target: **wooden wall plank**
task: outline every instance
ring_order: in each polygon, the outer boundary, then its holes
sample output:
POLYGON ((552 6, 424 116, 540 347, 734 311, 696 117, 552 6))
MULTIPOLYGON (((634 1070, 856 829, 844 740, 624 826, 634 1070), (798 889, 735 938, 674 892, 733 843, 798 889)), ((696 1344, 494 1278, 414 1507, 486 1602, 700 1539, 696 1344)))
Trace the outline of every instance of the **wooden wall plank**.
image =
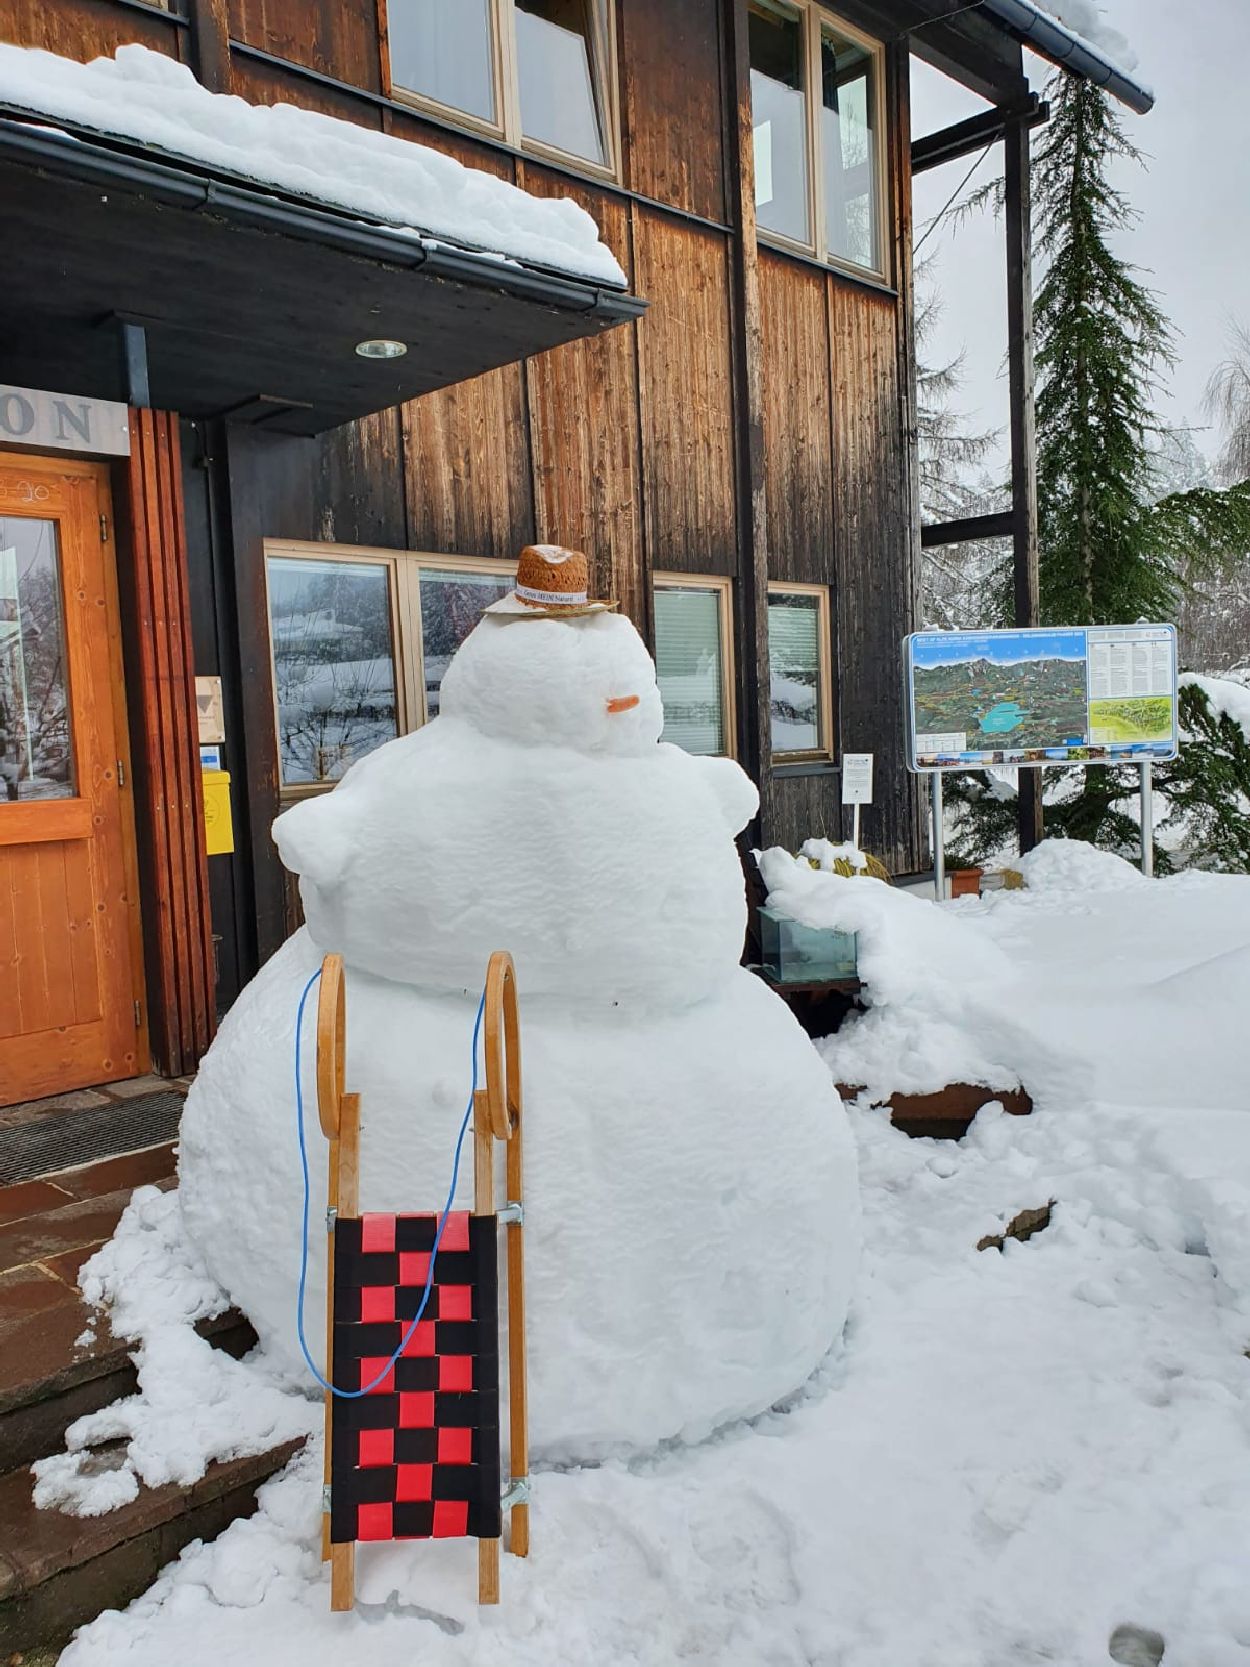
POLYGON ((193 1069, 207 1047, 215 1025, 212 942, 206 859, 199 793, 199 769, 185 533, 182 514, 178 423, 172 414, 144 410, 131 412, 131 453, 128 463, 128 535, 117 540, 135 780, 136 826, 144 884, 143 922, 152 1050, 159 1066, 175 1076, 193 1069))
POLYGON ((523 545, 534 539, 534 506, 524 367, 511 365, 412 401, 403 408, 404 457, 409 544, 413 549, 514 559, 523 545))
POLYGON ((280 66, 261 62, 236 52, 231 57, 232 88, 237 95, 254 104, 290 103, 375 129, 381 126, 382 112, 370 100, 347 91, 324 85, 280 66))
MULTIPOLYGON (((643 544, 636 329, 628 325, 535 357, 526 362, 526 387, 532 458, 536 532, 538 539, 584 549, 590 559, 593 594, 612 597, 645 635, 650 628, 650 567, 643 544)), ((632 263, 627 206, 603 192, 573 188, 567 180, 526 162, 520 179, 525 189, 539 196, 571 197, 595 217, 603 237, 628 274, 632 263)))
POLYGON ((738 563, 735 488, 734 435, 728 262, 725 237, 634 205, 635 286, 651 305, 639 328, 639 387, 645 540, 654 567, 685 572, 732 575, 738 563))
POLYGON ((828 282, 829 321, 837 451, 834 484, 836 539, 839 732, 842 750, 874 752, 880 771, 875 802, 862 815, 863 844, 895 870, 919 867, 912 788, 903 766, 904 710, 900 664, 901 640, 913 620, 911 529, 905 493, 906 469, 900 405, 897 301, 831 277, 828 282))
POLYGON ((83 63, 101 55, 113 56, 118 46, 135 41, 163 54, 178 57, 182 30, 171 20, 114 5, 110 0, 4 0, 0 36, 5 40, 50 51, 83 63))
POLYGON ((382 90, 376 0, 229 0, 229 19, 232 38, 373 92, 382 90))
POLYGON ((832 408, 826 280, 822 273, 776 253, 761 251, 760 266, 763 324, 764 443, 770 578, 830 585, 834 581, 833 468, 832 408))
POLYGON ((683 0, 679 6, 668 0, 617 0, 620 18, 621 110, 628 186, 635 191, 663 203, 718 222, 725 220, 721 55, 718 0, 683 0))

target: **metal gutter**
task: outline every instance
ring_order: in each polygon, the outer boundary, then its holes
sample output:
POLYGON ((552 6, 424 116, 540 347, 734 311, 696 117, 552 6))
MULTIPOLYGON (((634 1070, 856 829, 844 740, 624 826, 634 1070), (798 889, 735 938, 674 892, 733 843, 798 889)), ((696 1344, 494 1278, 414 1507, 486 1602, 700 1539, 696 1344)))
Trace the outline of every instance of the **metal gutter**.
POLYGON ((1030 0, 980 0, 982 10, 997 20, 1037 53, 1063 68, 1104 88, 1138 114, 1147 114, 1153 107, 1156 97, 1151 89, 1134 79, 1098 48, 1082 38, 1030 0))
POLYGON ((78 136, 73 132, 0 115, 0 159, 35 167, 100 187, 114 187, 195 212, 207 212, 230 223, 304 239, 354 255, 474 287, 506 292, 525 300, 563 310, 618 321, 636 318, 646 310, 646 301, 624 291, 472 250, 410 235, 311 204, 201 173, 190 162, 184 167, 78 136))

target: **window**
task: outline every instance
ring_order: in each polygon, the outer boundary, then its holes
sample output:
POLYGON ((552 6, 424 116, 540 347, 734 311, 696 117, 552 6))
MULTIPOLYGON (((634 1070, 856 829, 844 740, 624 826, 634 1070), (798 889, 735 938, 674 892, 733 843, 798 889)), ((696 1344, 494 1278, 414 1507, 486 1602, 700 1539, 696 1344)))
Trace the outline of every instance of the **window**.
POLYGON ((332 786, 353 763, 386 741, 415 728, 438 713, 441 680, 455 650, 477 623, 484 608, 511 590, 515 564, 488 560, 274 542, 265 545, 280 787, 287 797, 332 786))
POLYGON ((885 276, 882 47, 805 0, 750 0, 748 26, 753 124, 757 224, 764 235, 804 249, 825 260, 885 276))
POLYGON ((828 589, 819 585, 769 585, 768 632, 770 667, 770 712, 771 744, 774 757, 832 757, 833 741, 830 654, 831 633, 828 589))
POLYGON ((732 755, 735 750, 730 580, 669 574, 655 576, 654 603, 655 627, 655 664, 666 719, 661 738, 693 753, 732 755))
POLYGON ((611 0, 388 0, 387 16, 391 91, 453 114, 517 146, 572 158, 596 171, 614 172, 616 158, 611 0))

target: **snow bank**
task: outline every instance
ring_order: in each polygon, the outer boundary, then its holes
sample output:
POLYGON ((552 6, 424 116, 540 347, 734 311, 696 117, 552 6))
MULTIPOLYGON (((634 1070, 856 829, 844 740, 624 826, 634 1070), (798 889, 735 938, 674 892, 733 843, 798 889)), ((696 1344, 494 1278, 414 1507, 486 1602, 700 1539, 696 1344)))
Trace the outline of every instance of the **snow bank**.
POLYGON ((186 66, 135 43, 119 46, 114 57, 83 64, 43 51, 0 43, 0 102, 47 119, 137 142, 166 154, 206 165, 420 237, 440 239, 624 288, 625 276, 588 213, 570 199, 539 199, 492 175, 469 167, 428 147, 290 104, 252 105, 238 97, 211 93, 199 84, 186 66))
MULTIPOLYGON (((906 1140, 874 1113, 856 1114, 866 1202, 867 1258, 847 1353, 797 1403, 697 1448, 534 1477, 532 1556, 503 1560, 503 1604, 493 1611, 476 1606, 473 1552, 463 1541, 359 1547, 357 1611, 331 1616, 327 1572, 318 1557, 320 1457, 315 1445, 261 1491, 258 1513, 211 1544, 191 1546, 125 1614, 107 1613, 77 1636, 61 1667, 201 1667, 264 1660, 268 1667, 333 1667, 350 1658, 379 1667, 666 1667, 698 1662, 723 1667, 900 1667, 995 1667, 1026 1662, 1106 1667, 1110 1635, 1124 1625, 1161 1632, 1168 1659, 1203 1667, 1243 1667, 1250 1645, 1245 1549, 1250 1535, 1250 1381, 1243 1356, 1247 1315, 1231 1288, 1207 1202, 1218 1183, 1219 1148, 1183 1139, 1184 1122, 1101 1107, 1021 1120, 986 1111, 962 1145, 906 1140), (979 1254, 973 1246, 1021 1209, 1057 1199, 1052 1225, 1028 1243, 979 1254), (1168 1128, 1185 1147, 1179 1171, 1165 1142, 1168 1128)), ((1231 1241, 1236 1216, 1228 1200, 1219 1215, 1231 1241)))
POLYGON ((1107 892, 1131 889, 1149 884, 1140 869, 1114 853, 1100 849, 1082 840, 1051 838, 1043 840, 1032 852, 1011 859, 1011 865, 1025 877, 1026 884, 1032 891, 1071 892, 1107 892))
POLYGON ((66 1451, 35 1463, 34 1503, 83 1515, 102 1514, 135 1498, 141 1482, 151 1487, 197 1481, 212 1461, 263 1453, 291 1439, 308 1435, 319 1421, 315 1409, 253 1364, 244 1364, 212 1346, 193 1330, 195 1321, 222 1312, 228 1302, 183 1231, 176 1195, 145 1187, 136 1192, 112 1240, 84 1265, 79 1278, 87 1302, 107 1308, 114 1335, 134 1342, 139 1392, 77 1419, 67 1430, 66 1451), (103 1465, 92 1450, 117 1441, 126 1445, 103 1465))

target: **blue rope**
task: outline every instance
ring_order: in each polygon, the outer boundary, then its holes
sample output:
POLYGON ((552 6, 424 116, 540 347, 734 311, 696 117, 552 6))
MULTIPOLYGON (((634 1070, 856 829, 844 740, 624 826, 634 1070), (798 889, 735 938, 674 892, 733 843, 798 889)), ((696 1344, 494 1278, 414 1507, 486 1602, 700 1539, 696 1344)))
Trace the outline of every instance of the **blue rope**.
POLYGON ((295 1033, 295 1081, 298 1139, 303 1182, 302 1243, 297 1312, 298 1339, 304 1359, 318 1384, 333 1395, 345 1399, 361 1398, 376 1390, 392 1370, 407 1346, 424 1314, 433 1284, 437 1256, 456 1190, 463 1142, 473 1113, 478 1081, 478 1046, 485 1005, 485 990, 479 1002, 472 1037, 472 1085, 456 1144, 450 1185, 445 1205, 439 1219, 425 1284, 418 1310, 389 1360, 371 1383, 357 1390, 345 1390, 332 1385, 320 1373, 310 1353, 305 1334, 304 1313, 308 1265, 309 1218, 311 1193, 305 1135, 301 1061, 301 1047, 305 1006, 310 992, 322 975, 319 967, 309 979, 300 997, 295 1033))

